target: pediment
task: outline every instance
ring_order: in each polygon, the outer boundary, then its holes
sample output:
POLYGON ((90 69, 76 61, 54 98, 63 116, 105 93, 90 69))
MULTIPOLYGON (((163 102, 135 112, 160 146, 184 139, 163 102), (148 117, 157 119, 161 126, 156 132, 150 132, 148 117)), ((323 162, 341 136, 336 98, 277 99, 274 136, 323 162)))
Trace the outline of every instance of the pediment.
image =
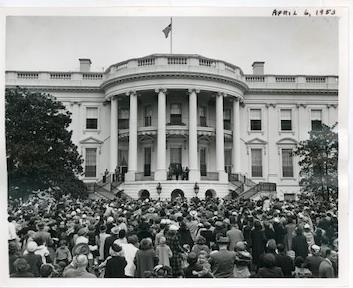
POLYGON ((253 139, 252 139, 246 142, 246 145, 266 145, 267 143, 267 141, 265 141, 259 138, 255 138, 253 139))
POLYGON ((86 138, 80 141, 80 144, 101 144, 104 142, 100 140, 93 137, 89 137, 87 138, 86 138))
POLYGON ((286 138, 281 139, 275 143, 278 145, 282 145, 289 144, 295 145, 299 142, 293 138, 288 137, 286 138))

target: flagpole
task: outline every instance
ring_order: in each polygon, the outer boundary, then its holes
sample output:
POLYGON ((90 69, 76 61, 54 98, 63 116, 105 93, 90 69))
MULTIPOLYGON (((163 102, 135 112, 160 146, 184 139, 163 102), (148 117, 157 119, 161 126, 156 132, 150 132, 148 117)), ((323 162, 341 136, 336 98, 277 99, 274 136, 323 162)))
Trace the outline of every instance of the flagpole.
POLYGON ((172 54, 172 45, 173 31, 172 16, 171 18, 171 30, 170 45, 170 54, 172 54))

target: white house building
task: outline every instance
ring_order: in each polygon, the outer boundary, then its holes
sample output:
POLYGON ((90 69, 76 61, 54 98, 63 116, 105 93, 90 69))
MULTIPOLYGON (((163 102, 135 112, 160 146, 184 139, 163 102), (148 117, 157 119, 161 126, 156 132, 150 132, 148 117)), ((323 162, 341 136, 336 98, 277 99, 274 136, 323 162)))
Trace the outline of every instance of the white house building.
POLYGON ((239 67, 224 61, 206 58, 199 55, 154 54, 146 57, 131 59, 112 65, 103 72, 90 72, 90 59, 80 59, 80 71, 68 72, 33 71, 6 71, 6 87, 20 86, 49 93, 61 101, 72 114, 73 140, 83 157, 85 174, 82 179, 87 183, 98 182, 99 188, 114 192, 120 190, 132 197, 154 197, 168 198, 181 194, 187 197, 197 196, 201 198, 208 196, 224 197, 233 191, 242 196, 254 197, 269 192, 276 193, 279 198, 293 199, 299 190, 299 167, 292 153, 298 142, 309 137, 308 131, 317 128, 319 123, 333 125, 337 120, 338 88, 338 77, 329 75, 264 75, 264 62, 253 62, 253 74, 247 76, 239 67), (101 182, 105 169, 112 173, 119 170, 124 176, 124 182, 108 176, 106 184, 101 182), (188 177, 181 181, 180 168, 189 168, 188 177))

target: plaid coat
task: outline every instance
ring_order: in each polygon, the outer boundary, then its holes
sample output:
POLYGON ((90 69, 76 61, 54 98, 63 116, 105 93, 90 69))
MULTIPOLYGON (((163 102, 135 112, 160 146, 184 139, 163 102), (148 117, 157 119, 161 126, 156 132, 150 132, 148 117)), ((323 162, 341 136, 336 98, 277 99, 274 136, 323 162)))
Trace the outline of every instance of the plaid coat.
POLYGON ((167 235, 167 243, 171 250, 173 254, 173 255, 170 259, 170 264, 172 269, 172 273, 174 277, 182 275, 183 271, 182 262, 182 257, 183 249, 181 248, 179 239, 178 235, 174 234, 171 234, 167 235))

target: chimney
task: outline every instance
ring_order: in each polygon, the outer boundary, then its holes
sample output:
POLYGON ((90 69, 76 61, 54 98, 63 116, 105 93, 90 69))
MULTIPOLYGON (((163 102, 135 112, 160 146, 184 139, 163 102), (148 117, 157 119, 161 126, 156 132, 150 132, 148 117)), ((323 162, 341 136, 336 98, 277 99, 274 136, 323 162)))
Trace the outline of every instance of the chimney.
POLYGON ((253 69, 253 75, 263 75, 264 73, 264 64, 265 62, 254 61, 252 65, 253 69))
POLYGON ((90 72, 91 60, 86 58, 81 58, 79 59, 80 65, 80 72, 90 72))

